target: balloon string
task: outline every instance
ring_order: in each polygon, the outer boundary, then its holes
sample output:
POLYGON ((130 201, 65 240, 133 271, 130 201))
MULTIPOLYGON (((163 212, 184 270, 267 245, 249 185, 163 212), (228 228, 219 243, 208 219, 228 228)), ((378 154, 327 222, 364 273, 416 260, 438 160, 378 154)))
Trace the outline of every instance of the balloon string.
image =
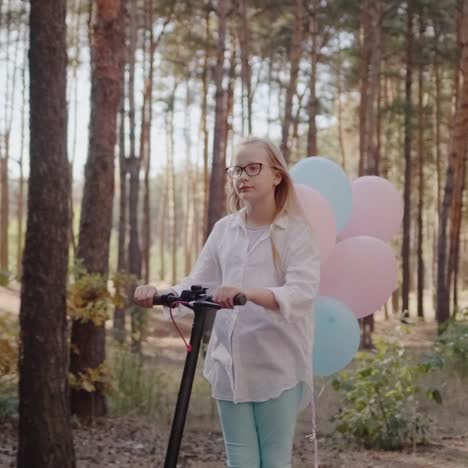
MULTIPOLYGON (((312 418, 312 426, 313 430, 312 433, 305 436, 310 442, 314 441, 314 468, 319 468, 318 445, 316 430, 316 420, 315 397, 315 393, 313 390, 313 396, 311 404, 312 418)), ((317 396, 317 400, 319 399, 323 392, 326 386, 327 380, 319 392, 317 396)), ((312 387, 314 387, 313 382, 312 383, 312 387)))
POLYGON ((171 310, 179 305, 186 305, 189 303, 181 301, 177 301, 177 302, 172 303, 170 308, 169 309, 171 319, 180 336, 184 342, 186 349, 187 353, 192 351, 192 345, 187 343, 183 335, 180 330, 175 321, 171 310))

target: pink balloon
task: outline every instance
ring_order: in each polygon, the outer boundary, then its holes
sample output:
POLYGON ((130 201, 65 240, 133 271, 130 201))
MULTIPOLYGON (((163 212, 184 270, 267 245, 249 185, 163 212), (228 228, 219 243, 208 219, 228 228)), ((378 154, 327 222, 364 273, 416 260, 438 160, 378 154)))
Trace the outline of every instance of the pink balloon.
POLYGON ((348 222, 339 236, 339 240, 361 235, 372 236, 387 242, 397 233, 400 228, 403 216, 403 201, 400 192, 387 180, 381 177, 373 176, 364 176, 356 179, 351 184, 352 190, 353 202, 351 216, 348 222))
POLYGON ((295 188, 297 196, 302 207, 306 218, 312 227, 317 239, 319 246, 321 263, 323 264, 332 252, 336 242, 336 219, 332 208, 329 202, 316 190, 301 184, 295 184, 295 188))
POLYGON ((353 311, 357 318, 361 318, 373 313, 383 306, 397 286, 397 261, 391 247, 381 240, 366 236, 357 236, 337 243, 335 248, 331 255, 322 267, 319 291, 319 296, 330 296, 344 303, 353 311))

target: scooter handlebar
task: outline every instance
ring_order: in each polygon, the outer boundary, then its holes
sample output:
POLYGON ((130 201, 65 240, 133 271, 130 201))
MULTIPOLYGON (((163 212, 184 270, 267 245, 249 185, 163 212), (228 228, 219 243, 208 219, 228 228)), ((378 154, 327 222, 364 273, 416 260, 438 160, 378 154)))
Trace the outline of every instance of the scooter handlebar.
MULTIPOLYGON (((158 295, 154 295, 153 300, 153 305, 160 305, 169 307, 175 302, 183 300, 180 296, 170 293, 171 294, 158 295)), ((245 305, 247 301, 246 295, 239 293, 233 299, 234 305, 241 306, 245 305)), ((202 300, 205 302, 214 302, 211 296, 209 297, 205 297, 197 300, 202 300)))

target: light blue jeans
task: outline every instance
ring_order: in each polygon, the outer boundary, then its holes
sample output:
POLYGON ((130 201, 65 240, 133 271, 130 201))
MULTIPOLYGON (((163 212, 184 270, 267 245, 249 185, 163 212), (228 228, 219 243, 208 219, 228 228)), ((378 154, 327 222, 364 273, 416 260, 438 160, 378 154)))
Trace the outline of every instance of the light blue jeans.
POLYGON ((291 468, 292 449, 299 405, 302 395, 302 383, 295 387, 285 391, 277 398, 262 402, 235 403, 223 400, 216 400, 223 433, 226 452, 227 466, 231 468, 291 468))

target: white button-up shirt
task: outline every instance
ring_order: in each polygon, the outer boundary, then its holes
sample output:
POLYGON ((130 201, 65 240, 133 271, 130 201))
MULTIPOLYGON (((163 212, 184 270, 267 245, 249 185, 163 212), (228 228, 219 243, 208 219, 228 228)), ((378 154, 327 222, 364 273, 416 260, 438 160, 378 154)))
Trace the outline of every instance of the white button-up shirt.
MULTIPOLYGON (((279 307, 279 311, 268 310, 251 302, 233 309, 222 309, 217 311, 204 365, 204 375, 211 384, 213 398, 237 402, 259 402, 278 397, 282 392, 303 382, 303 393, 299 411, 305 408, 311 401, 313 394, 312 373, 313 329, 313 302, 318 290, 320 271, 319 251, 310 226, 306 220, 284 214, 276 219, 270 227, 250 248, 245 222, 245 207, 235 214, 226 216, 216 223, 190 275, 171 289, 177 294, 195 284, 209 288, 209 294, 222 285, 242 288, 268 288, 274 295, 279 307), (272 241, 279 255, 282 271, 276 272, 272 251, 272 241)), ((174 316, 192 313, 189 309, 182 307, 174 316)))

